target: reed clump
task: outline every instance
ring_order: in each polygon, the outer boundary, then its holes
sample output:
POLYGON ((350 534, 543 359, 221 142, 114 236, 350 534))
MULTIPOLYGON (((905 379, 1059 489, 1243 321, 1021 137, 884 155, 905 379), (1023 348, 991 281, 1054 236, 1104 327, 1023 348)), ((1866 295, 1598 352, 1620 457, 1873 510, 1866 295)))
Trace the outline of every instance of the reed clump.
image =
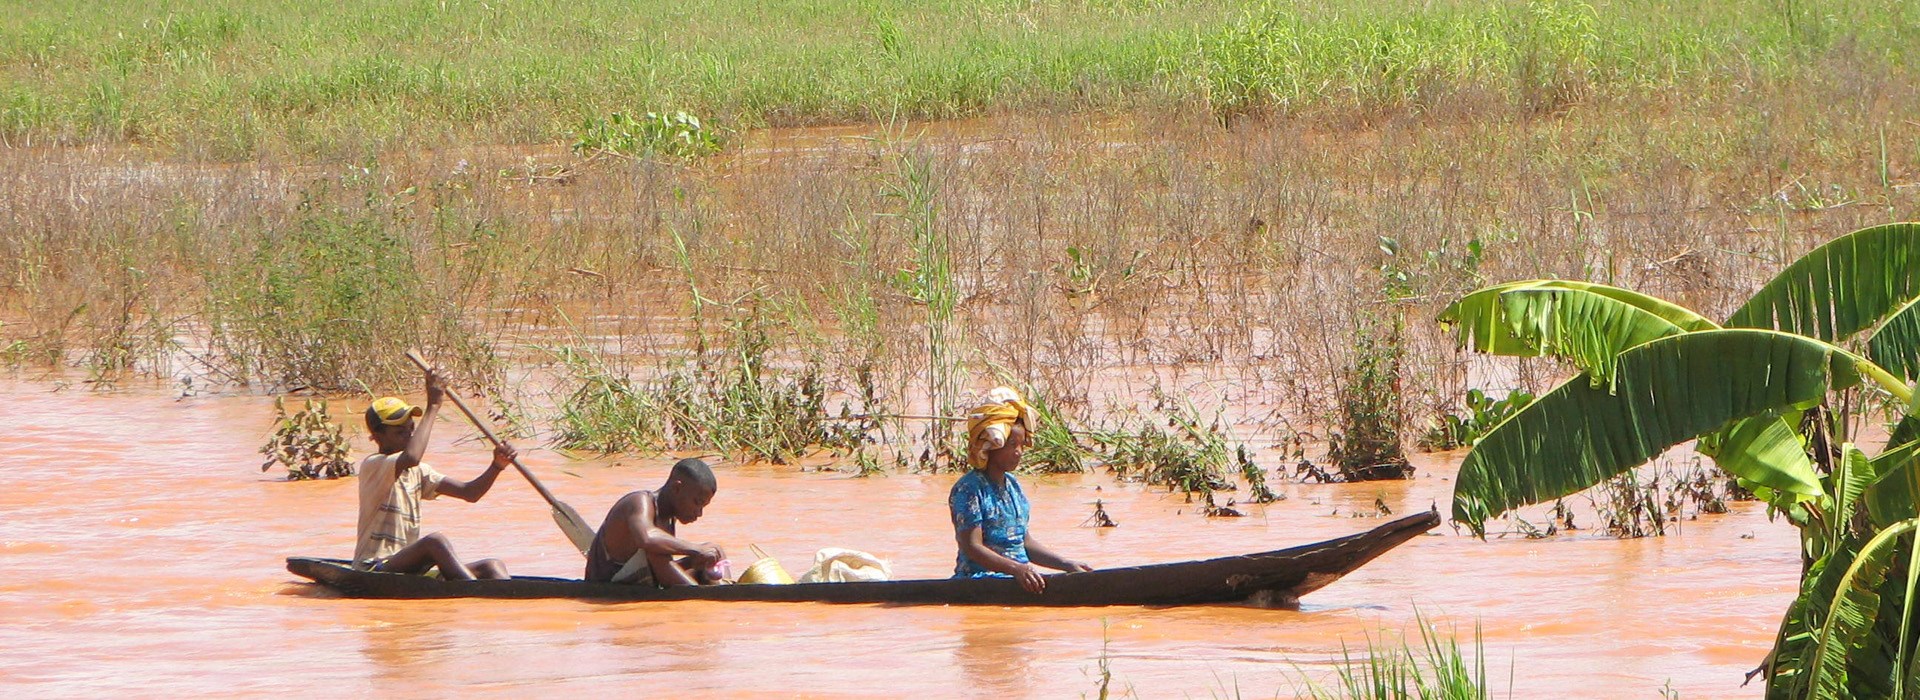
POLYGON ((1194 407, 1160 393, 1153 412, 1139 417, 1132 426, 1093 431, 1090 439, 1101 462, 1116 475, 1191 494, 1199 493, 1211 500, 1211 491, 1234 489, 1234 484, 1228 479, 1230 452, 1219 414, 1209 422, 1194 407))
POLYGON ((1462 646, 1456 631, 1443 633, 1422 614, 1415 613, 1420 638, 1417 642, 1402 635, 1397 640, 1384 633, 1379 636, 1367 635, 1364 649, 1357 654, 1343 643, 1341 658, 1335 662, 1334 683, 1324 686, 1307 678, 1308 693, 1317 700, 1484 700, 1491 697, 1492 690, 1487 673, 1485 645, 1480 628, 1476 625, 1470 646, 1462 646))
POLYGON ((863 473, 877 472, 877 463, 861 449, 872 442, 870 421, 854 419, 844 404, 840 416, 830 415, 822 371, 813 363, 791 371, 779 371, 767 364, 770 343, 762 316, 752 312, 729 324, 723 350, 682 364, 656 368, 654 377, 639 382, 597 354, 573 347, 555 350, 573 390, 559 405, 554 442, 558 447, 603 452, 682 450, 709 450, 782 465, 818 448, 857 455, 863 473))

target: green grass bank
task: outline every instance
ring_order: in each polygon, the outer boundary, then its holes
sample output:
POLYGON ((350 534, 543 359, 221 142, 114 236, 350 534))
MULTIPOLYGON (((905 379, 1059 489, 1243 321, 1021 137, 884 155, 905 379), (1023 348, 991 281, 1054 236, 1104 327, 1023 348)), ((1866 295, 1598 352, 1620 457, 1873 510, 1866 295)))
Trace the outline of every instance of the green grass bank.
POLYGON ((107 0, 90 3, 15 3, 0 19, 0 136, 10 145, 139 143, 188 157, 235 158, 266 154, 343 155, 462 142, 513 143, 567 139, 585 119, 617 111, 686 109, 735 128, 954 117, 1011 110, 1088 111, 1156 106, 1211 110, 1225 117, 1255 109, 1350 115, 1435 110, 1460 101, 1525 113, 1561 110, 1593 98, 1719 91, 1857 70, 1907 72, 1920 32, 1920 4, 1859 0, 1814 3, 1785 0, 1635 0, 1407 3, 1390 0, 1272 2, 1161 0, 786 0, 690 4, 642 0, 410 0, 143 2, 107 0))

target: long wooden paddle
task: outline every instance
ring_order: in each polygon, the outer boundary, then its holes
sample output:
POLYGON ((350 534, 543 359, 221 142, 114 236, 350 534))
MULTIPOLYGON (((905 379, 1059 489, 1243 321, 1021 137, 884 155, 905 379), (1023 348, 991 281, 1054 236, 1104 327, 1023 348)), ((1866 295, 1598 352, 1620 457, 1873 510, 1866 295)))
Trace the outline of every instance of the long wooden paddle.
MULTIPOLYGON (((575 509, 555 497, 531 471, 521 463, 516 456, 511 462, 551 507, 553 519, 583 555, 588 551, 595 536, 595 531, 575 509)), ((444 393, 455 405, 482 433, 495 446, 506 447, 507 443, 495 435, 487 423, 474 412, 450 389, 444 393)), ((405 355, 424 371, 430 371, 429 365, 416 353, 410 350, 405 355)))

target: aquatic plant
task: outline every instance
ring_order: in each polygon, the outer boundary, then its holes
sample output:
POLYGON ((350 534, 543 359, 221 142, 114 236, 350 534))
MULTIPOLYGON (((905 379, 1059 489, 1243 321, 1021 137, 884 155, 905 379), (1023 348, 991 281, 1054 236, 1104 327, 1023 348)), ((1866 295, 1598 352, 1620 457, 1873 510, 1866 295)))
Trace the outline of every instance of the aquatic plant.
POLYGON ((1397 316, 1385 333, 1378 329, 1376 321, 1367 316, 1353 335, 1354 359, 1343 372, 1339 383, 1335 427, 1329 436, 1329 458, 1338 470, 1343 482, 1409 478, 1414 470, 1405 455, 1400 436, 1404 418, 1402 403, 1402 337, 1397 316))
POLYGON ((1095 457, 1093 451, 1082 443, 1066 416, 1056 411, 1044 395, 1032 390, 1022 394, 1037 413, 1038 425, 1032 444, 1023 455, 1022 468, 1041 473, 1080 473, 1086 471, 1086 463, 1095 457))
MULTIPOLYGON (((375 170, 359 167, 340 177, 323 179, 300 192, 292 216, 250 236, 238 236, 231 247, 208 252, 213 261, 206 273, 207 296, 202 315, 207 352, 194 358, 215 374, 242 383, 263 383, 271 387, 339 391, 393 383, 413 372, 393 348, 419 347, 435 354, 462 383, 497 386, 499 367, 491 345, 475 337, 466 326, 472 312, 462 295, 489 289, 484 279, 460 279, 458 285, 441 286, 418 272, 423 257, 410 234, 413 191, 386 192, 375 170)), ((430 226, 471 246, 492 236, 485 222, 443 218, 430 226)))
POLYGON ((716 153, 724 147, 725 137, 721 130, 684 111, 668 113, 647 112, 637 117, 616 111, 606 118, 588 118, 578 128, 572 148, 574 152, 589 159, 602 156, 615 156, 633 158, 656 157, 691 159, 716 153))
POLYGON ((1095 430, 1089 435, 1094 453, 1107 468, 1117 475, 1192 494, 1230 489, 1234 486, 1227 478, 1230 451, 1217 413, 1208 423, 1191 404, 1173 398, 1156 389, 1156 403, 1152 412, 1137 419, 1131 427, 1095 430))
MULTIPOLYGON (((1486 353, 1562 357, 1584 370, 1493 429, 1468 454, 1455 485, 1453 517, 1480 534, 1487 518, 1518 506, 1558 498, 1620 475, 1688 440, 1800 527, 1803 570, 1800 594, 1786 611, 1773 652, 1762 666, 1770 697, 1900 697, 1920 690, 1920 661, 1912 625, 1920 567, 1920 543, 1913 540, 1920 490, 1920 441, 1913 440, 1920 413, 1910 382, 1920 370, 1920 224, 1888 224, 1854 231, 1817 248, 1781 271, 1728 318, 1725 329, 1696 313, 1652 297, 1604 285, 1543 281, 1499 285, 1466 296, 1445 312, 1463 346, 1486 353), (1900 417, 1889 448, 1872 458, 1848 440, 1846 413, 1857 401, 1832 402, 1850 394, 1881 398, 1900 417), (1862 355, 1836 345, 1852 341, 1862 355)), ((1654 498, 1635 501, 1635 510, 1656 508, 1654 498)))
POLYGON ((1305 682, 1309 695, 1317 700, 1482 700, 1490 697, 1485 648, 1481 628, 1476 623, 1470 652, 1460 644, 1457 633, 1442 633, 1424 615, 1416 611, 1416 624, 1419 629, 1419 641, 1417 645, 1403 635, 1392 639, 1386 634, 1366 636, 1364 649, 1358 654, 1343 641, 1340 658, 1335 663, 1334 683, 1329 687, 1306 677, 1305 682))
POLYGON ((264 473, 277 465, 286 468, 288 480, 332 479, 355 475, 355 466, 350 459, 350 443, 339 424, 330 416, 326 400, 307 399, 301 410, 289 415, 283 397, 276 397, 274 405, 276 417, 275 426, 268 442, 258 450, 268 458, 260 467, 264 473))
MULTIPOLYGON (((826 448, 860 456, 862 447, 871 443, 868 420, 848 420, 828 414, 825 388, 818 367, 810 365, 793 372, 778 372, 768 365, 769 340, 765 328, 766 320, 756 308, 727 323, 724 347, 713 356, 660 367, 656 377, 642 383, 610 367, 599 354, 576 347, 553 348, 574 389, 561 404, 554 443, 563 448, 613 452, 676 449, 714 450, 746 459, 785 464, 814 448, 826 448)), ((868 458, 861 471, 869 473, 877 463, 868 458)))
POLYGON ((1471 445, 1487 432, 1534 400, 1534 394, 1516 388, 1500 399, 1494 399, 1477 388, 1471 388, 1465 393, 1465 414, 1445 412, 1436 417, 1437 423, 1419 438, 1420 449, 1431 451, 1443 451, 1471 445))
POLYGON ((554 431, 551 443, 564 449, 612 453, 661 449, 668 441, 665 415, 656 408, 650 394, 622 372, 610 367, 602 354, 574 346, 561 346, 547 349, 561 365, 563 380, 573 387, 568 395, 556 404, 558 411, 552 420, 554 431))

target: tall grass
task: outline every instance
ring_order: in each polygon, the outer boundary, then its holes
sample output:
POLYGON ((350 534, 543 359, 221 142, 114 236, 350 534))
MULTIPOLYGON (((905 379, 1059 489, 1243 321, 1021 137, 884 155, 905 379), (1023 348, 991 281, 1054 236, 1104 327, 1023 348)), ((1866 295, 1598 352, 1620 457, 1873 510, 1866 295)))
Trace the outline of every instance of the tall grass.
MULTIPOLYGON (((925 386, 930 413, 947 416, 957 411, 959 358, 954 322, 959 293, 954 276, 954 260, 948 230, 941 225, 938 183, 932 160, 923 150, 911 145, 897 157, 894 177, 885 190, 886 196, 898 202, 899 210, 891 215, 898 221, 911 250, 910 266, 896 273, 894 287, 912 302, 924 307, 925 386)), ((944 421, 929 421, 924 435, 926 443, 938 448, 937 460, 956 468, 964 468, 963 450, 956 449, 951 426, 944 421)))
POLYGON ((1490 96, 1523 114, 1559 111, 1588 100, 1656 90, 1715 90, 1816 74, 1834 57, 1889 68, 1910 64, 1918 19, 1911 3, 1846 0, 1831 2, 1616 0, 1486 0, 1412 4, 1387 0, 1230 1, 1080 0, 717 2, 694 7, 658 0, 375 2, 216 1, 181 4, 108 0, 86 4, 27 3, 0 17, 0 133, 9 144, 132 143, 221 158, 263 153, 367 154, 390 148, 466 141, 541 142, 565 139, 582 120, 626 112, 686 110, 739 127, 958 117, 1016 109, 1075 110, 1209 104, 1227 114, 1246 110, 1445 109, 1458 95, 1490 96))

